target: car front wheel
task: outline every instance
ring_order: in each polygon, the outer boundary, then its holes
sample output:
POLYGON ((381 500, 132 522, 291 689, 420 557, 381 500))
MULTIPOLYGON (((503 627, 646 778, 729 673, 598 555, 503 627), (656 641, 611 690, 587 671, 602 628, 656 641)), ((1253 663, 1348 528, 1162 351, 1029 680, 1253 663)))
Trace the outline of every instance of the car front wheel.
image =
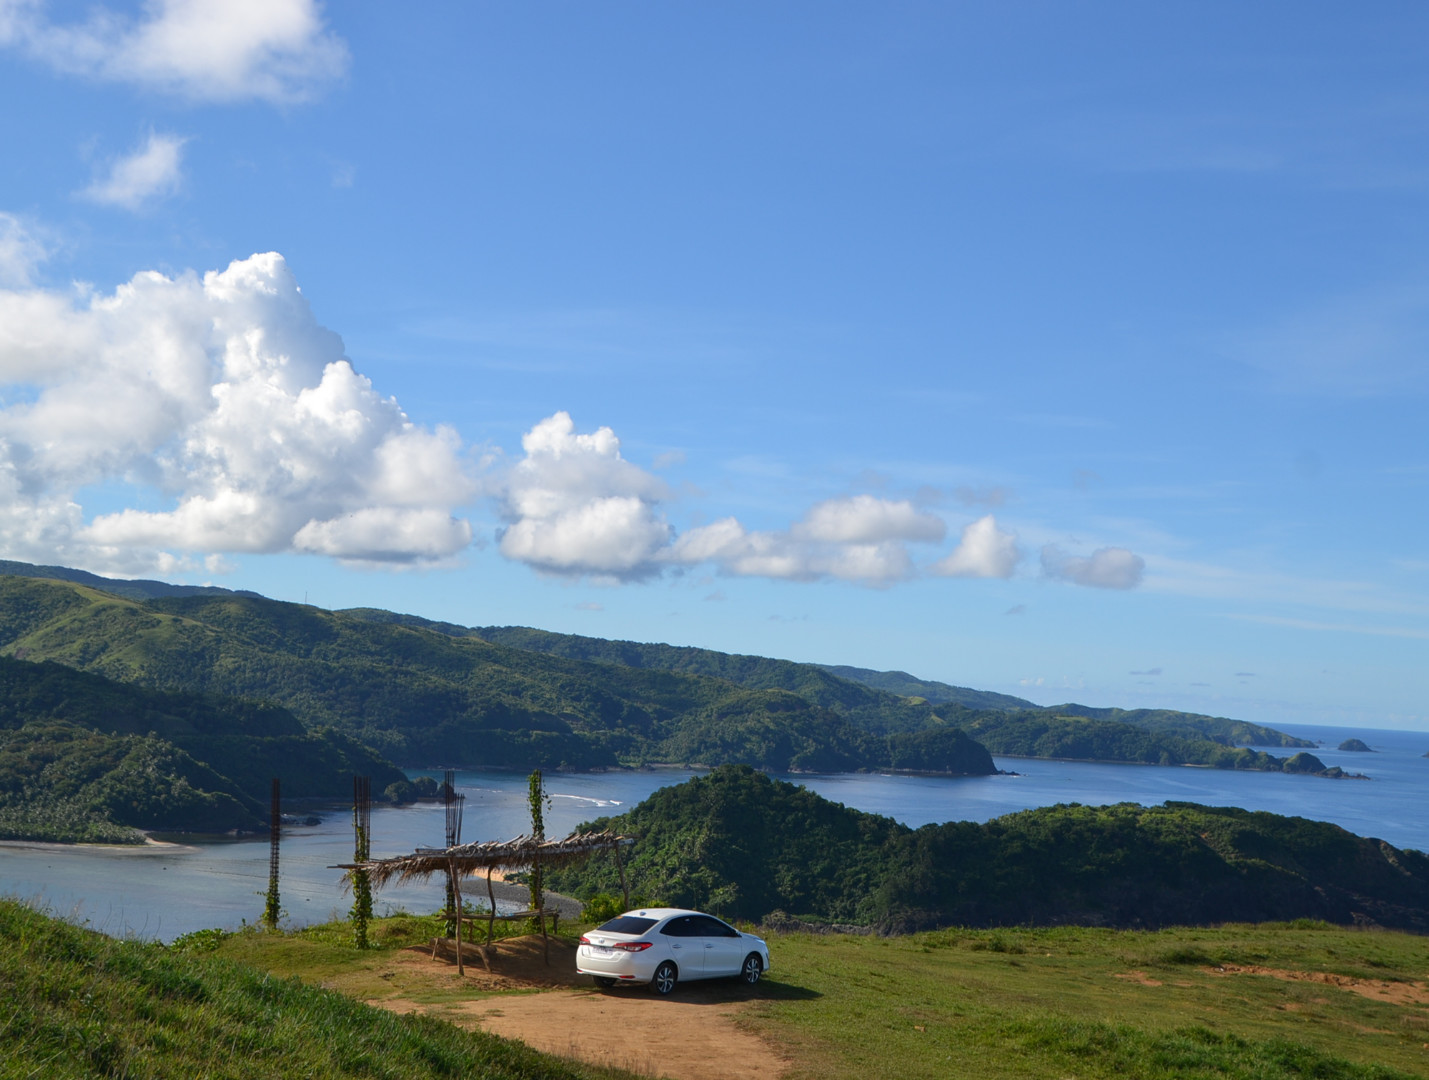
POLYGON ((753 985, 759 981, 763 968, 762 962, 758 954, 752 953, 745 958, 741 970, 741 977, 746 984, 753 985))
POLYGON ((672 993, 675 988, 678 976, 676 966, 671 961, 665 961, 658 966, 650 983, 651 990, 658 995, 666 996, 672 993))

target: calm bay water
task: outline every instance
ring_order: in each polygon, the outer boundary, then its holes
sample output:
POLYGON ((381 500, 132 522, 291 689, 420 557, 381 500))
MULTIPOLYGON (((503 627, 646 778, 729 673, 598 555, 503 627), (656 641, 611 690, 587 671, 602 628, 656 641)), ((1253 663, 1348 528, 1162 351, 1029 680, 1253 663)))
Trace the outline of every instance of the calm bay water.
MULTIPOLYGON (((1314 752, 1326 763, 1371 776, 1370 782, 1200 769, 996 759, 1000 768, 1020 774, 956 779, 858 774, 789 778, 830 799, 915 826, 954 820, 984 821, 1021 809, 1072 802, 1094 805, 1127 801, 1151 805, 1173 800, 1242 807, 1335 822, 1358 834, 1380 837, 1397 846, 1429 850, 1429 733, 1284 726, 1284 731, 1323 743, 1314 752), (1342 752, 1334 748, 1349 736, 1365 740, 1377 753, 1342 752)), ((0 893, 45 905, 50 911, 110 933, 165 940, 206 927, 235 928, 260 916, 268 873, 268 842, 262 839, 126 849, 35 845, 0 845, 0 893)), ((320 825, 285 828, 281 851, 281 897, 289 921, 296 926, 325 921, 351 904, 332 865, 352 859, 352 832, 349 810, 318 810, 320 825)), ((546 782, 553 801, 547 820, 548 835, 561 835, 593 817, 622 812, 664 785, 682 782, 694 774, 684 769, 646 772, 550 775, 546 782)), ((457 788, 467 796, 462 839, 508 839, 529 829, 526 777, 505 773, 458 772, 457 788)), ((405 854, 416 847, 442 844, 445 814, 439 804, 373 809, 373 856, 405 854)), ((391 888, 378 896, 378 908, 430 911, 441 907, 441 885, 391 888)))

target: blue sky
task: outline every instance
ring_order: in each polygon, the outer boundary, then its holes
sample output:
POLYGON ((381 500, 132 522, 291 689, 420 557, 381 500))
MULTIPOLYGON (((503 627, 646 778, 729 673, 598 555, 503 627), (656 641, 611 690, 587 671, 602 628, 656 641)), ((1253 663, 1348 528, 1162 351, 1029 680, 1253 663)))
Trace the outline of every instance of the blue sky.
POLYGON ((1429 14, 1418 6, 1041 4, 328 4, 288 0, 89 5, 0 0, 0 503, 0 557, 246 589, 326 607, 379 606, 470 625, 506 624, 882 668, 1053 702, 1174 707, 1267 721, 1429 729, 1429 256, 1429 14))

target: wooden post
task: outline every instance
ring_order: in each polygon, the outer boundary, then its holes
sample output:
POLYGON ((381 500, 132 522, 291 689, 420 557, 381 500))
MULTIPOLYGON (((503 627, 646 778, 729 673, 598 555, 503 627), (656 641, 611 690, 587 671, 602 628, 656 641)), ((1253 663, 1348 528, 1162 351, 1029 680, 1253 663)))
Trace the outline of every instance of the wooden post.
POLYGON ((492 881, 492 867, 488 866, 487 870, 486 879, 489 900, 488 933, 487 945, 490 949, 494 939, 495 902, 492 881))
POLYGON ((263 921, 270 930, 277 928, 280 914, 279 879, 279 854, 281 830, 281 810, 280 781, 275 777, 271 783, 270 834, 270 873, 268 890, 266 896, 263 921))
MULTIPOLYGON (((359 864, 367 862, 370 857, 370 832, 371 810, 370 777, 353 776, 354 789, 353 818, 355 837, 354 862, 359 864)), ((351 912, 353 922, 355 946, 361 950, 369 948, 368 925, 372 917, 372 892, 369 872, 364 869, 355 869, 351 876, 354 898, 354 903, 351 912)))
POLYGON ((546 929, 546 917, 544 907, 538 914, 543 941, 543 947, 545 963, 549 966, 549 940, 546 929))
POLYGON ((459 976, 464 975, 464 966, 461 949, 462 943, 461 929, 462 925, 462 903, 460 885, 453 861, 449 859, 448 861, 450 880, 452 881, 456 906, 456 931, 455 938, 458 972, 459 976))
POLYGON ((629 910, 630 906, 628 887, 621 856, 619 838, 615 842, 615 857, 620 878, 623 898, 624 910, 629 910))

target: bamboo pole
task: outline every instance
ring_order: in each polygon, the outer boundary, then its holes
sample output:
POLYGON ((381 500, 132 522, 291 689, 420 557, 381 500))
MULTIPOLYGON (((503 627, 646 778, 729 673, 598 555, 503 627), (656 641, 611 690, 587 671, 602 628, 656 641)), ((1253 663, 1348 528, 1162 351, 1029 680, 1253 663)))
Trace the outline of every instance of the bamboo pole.
POLYGON ((455 938, 458 972, 459 976, 464 975, 464 966, 462 954, 462 938, 461 934, 462 924, 462 903, 460 883, 455 870, 455 865, 451 862, 450 871, 456 905, 456 933, 455 938))
POLYGON ((628 885, 622 861, 619 842, 617 841, 614 846, 614 852, 620 879, 624 906, 622 910, 629 910, 630 907, 628 885))
POLYGON ((494 890, 492 884, 493 867, 487 867, 486 880, 489 903, 487 947, 491 947, 494 936, 495 906, 494 890))

